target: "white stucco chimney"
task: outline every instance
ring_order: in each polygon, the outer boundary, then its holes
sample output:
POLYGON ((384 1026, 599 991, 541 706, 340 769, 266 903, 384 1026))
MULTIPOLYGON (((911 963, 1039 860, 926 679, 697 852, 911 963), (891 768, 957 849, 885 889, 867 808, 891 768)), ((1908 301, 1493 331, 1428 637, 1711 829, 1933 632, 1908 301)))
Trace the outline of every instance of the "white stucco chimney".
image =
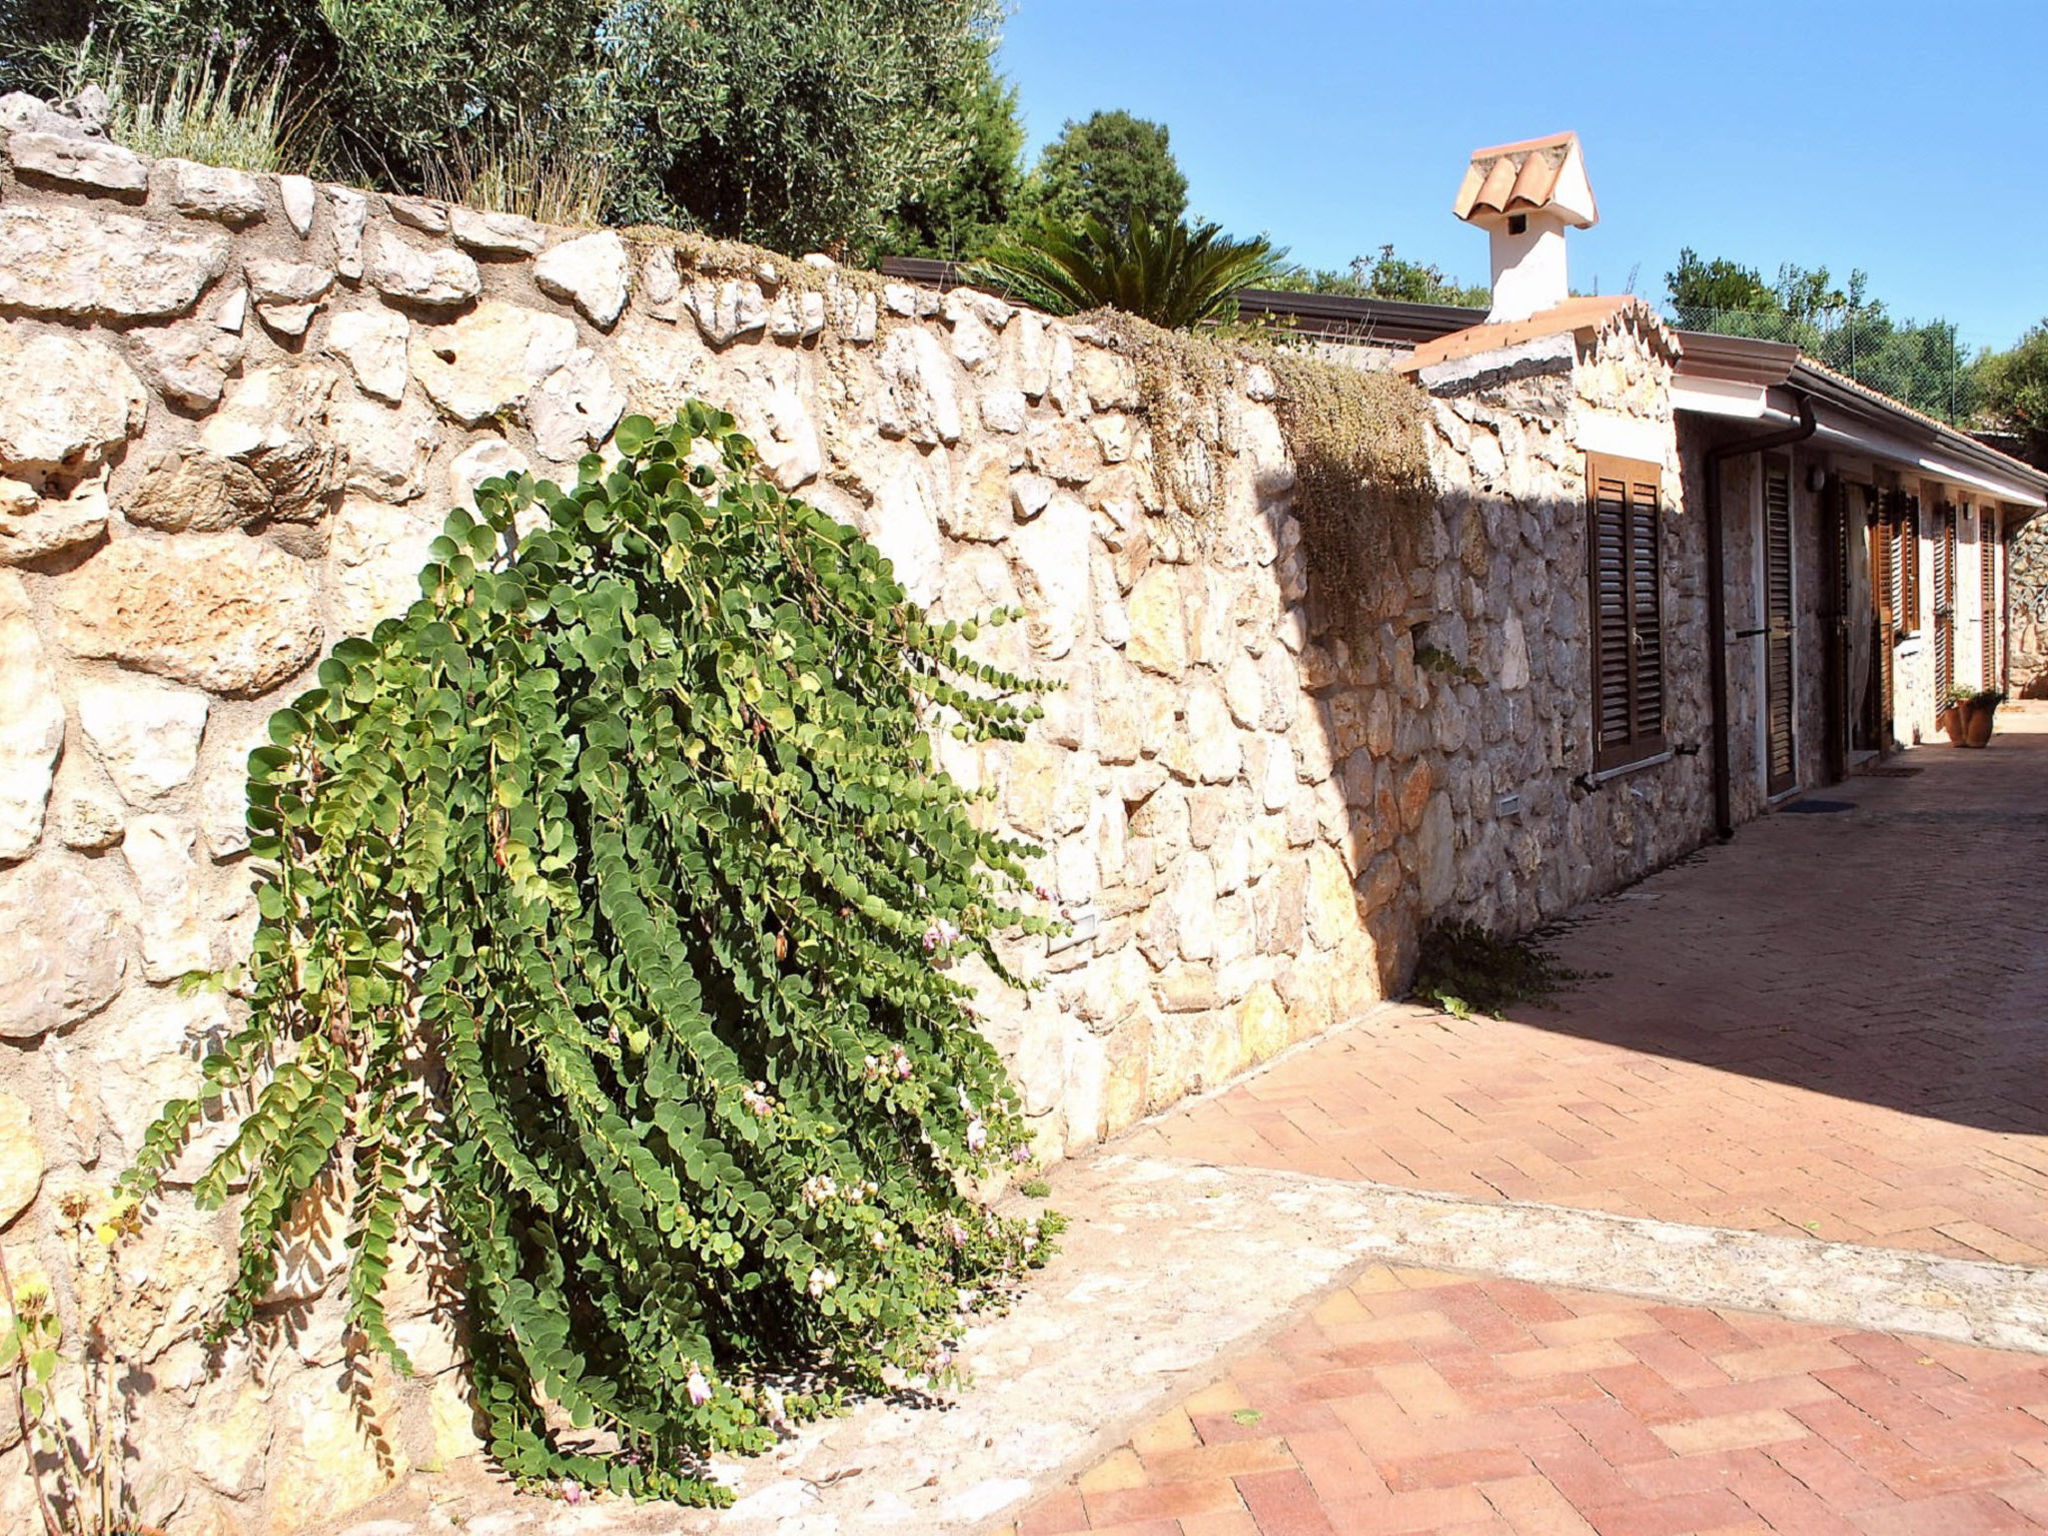
POLYGON ((1490 232, 1493 299, 1488 322, 1521 320, 1563 302, 1570 295, 1565 246, 1566 229, 1592 227, 1599 218, 1575 132, 1476 150, 1453 205, 1456 216, 1490 232))

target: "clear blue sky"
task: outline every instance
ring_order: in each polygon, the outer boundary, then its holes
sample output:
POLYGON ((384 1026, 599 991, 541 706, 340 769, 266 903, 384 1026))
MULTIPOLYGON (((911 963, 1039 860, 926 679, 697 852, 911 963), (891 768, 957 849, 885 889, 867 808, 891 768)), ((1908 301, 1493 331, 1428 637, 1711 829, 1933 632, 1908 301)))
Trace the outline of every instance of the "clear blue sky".
POLYGON ((1511 3, 1500 0, 1286 0, 1261 6, 1205 0, 1013 0, 998 66, 1017 84, 1033 155, 1070 118, 1113 107, 1164 122, 1190 186, 1191 211, 1241 235, 1264 231, 1308 265, 1338 267, 1386 242, 1469 283, 1487 280, 1486 237, 1452 218, 1448 208, 1472 148, 1570 128, 1580 133, 1602 219, 1570 239, 1573 286, 1619 292, 1637 267, 1636 290, 1657 301, 1681 246, 1759 266, 1768 280, 1782 261, 1870 272, 1870 291, 1900 317, 1950 319, 1966 343, 2009 346, 2048 306, 2048 0, 1827 3, 1755 0, 1511 3))

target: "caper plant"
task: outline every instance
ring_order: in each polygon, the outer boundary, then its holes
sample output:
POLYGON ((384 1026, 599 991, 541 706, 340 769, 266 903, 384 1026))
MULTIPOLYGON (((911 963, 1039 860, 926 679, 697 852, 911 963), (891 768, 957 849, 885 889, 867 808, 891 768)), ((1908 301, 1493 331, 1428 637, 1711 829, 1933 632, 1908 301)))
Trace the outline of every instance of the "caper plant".
POLYGON ((349 1316, 361 1339, 407 1369, 385 1313, 385 1282, 416 1211, 429 1211, 456 1259, 469 1355, 493 1453, 514 1476, 701 1502, 722 1497, 702 1469, 709 1452, 760 1449, 780 1417, 932 1362, 967 1291, 1003 1281, 1037 1257, 1035 1232, 974 1198, 976 1182, 1025 1152, 1026 1131, 1002 1063, 977 1028, 956 962, 972 954, 1010 981, 993 939, 1049 925, 1023 908, 1028 846, 976 826, 969 797, 934 765, 933 732, 1015 741, 1038 714, 1031 683, 968 655, 976 623, 930 621, 861 536, 773 486, 730 416, 694 401, 666 427, 631 416, 567 491, 526 476, 490 481, 447 521, 410 612, 338 645, 250 759, 249 810, 261 916, 245 981, 248 1020, 206 1064, 203 1091, 165 1107, 127 1179, 131 1197, 152 1197, 202 1115, 242 1113, 232 1139, 196 1182, 202 1207, 241 1197, 239 1268, 214 1328, 225 1336, 254 1320, 276 1278, 280 1233, 309 1199, 347 1202, 349 1316))

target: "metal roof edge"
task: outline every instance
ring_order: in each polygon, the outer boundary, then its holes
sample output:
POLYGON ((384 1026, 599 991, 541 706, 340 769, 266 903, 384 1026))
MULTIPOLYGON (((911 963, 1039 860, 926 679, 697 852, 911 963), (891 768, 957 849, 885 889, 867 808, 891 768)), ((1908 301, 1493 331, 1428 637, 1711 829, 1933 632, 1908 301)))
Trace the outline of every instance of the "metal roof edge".
POLYGON ((1790 343, 1687 330, 1679 333, 1683 348, 1677 376, 1753 384, 1762 388, 1791 387, 1804 391, 1835 410, 1880 431, 1889 438, 1939 449, 1945 455, 2048 499, 2048 474, 1964 432, 1819 364, 1790 343))
POLYGON ((1838 410, 1909 441, 1915 440, 1971 467, 1999 477, 2048 500, 2048 473, 1986 444, 1966 432, 1939 421, 1801 356, 1786 382, 1838 410))

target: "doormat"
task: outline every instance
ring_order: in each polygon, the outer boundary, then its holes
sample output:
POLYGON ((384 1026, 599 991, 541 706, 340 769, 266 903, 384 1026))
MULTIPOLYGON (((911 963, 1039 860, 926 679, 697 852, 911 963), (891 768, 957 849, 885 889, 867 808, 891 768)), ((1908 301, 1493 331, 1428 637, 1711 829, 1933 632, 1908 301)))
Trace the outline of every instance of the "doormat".
POLYGON ((1886 765, 1861 768, 1854 770, 1854 776, 1877 778, 1907 778, 1919 775, 1925 771, 1922 767, 1886 765))
POLYGON ((1801 799, 1775 808, 1777 814, 1826 814, 1853 811, 1858 807, 1852 802, 1822 799, 1801 799))

